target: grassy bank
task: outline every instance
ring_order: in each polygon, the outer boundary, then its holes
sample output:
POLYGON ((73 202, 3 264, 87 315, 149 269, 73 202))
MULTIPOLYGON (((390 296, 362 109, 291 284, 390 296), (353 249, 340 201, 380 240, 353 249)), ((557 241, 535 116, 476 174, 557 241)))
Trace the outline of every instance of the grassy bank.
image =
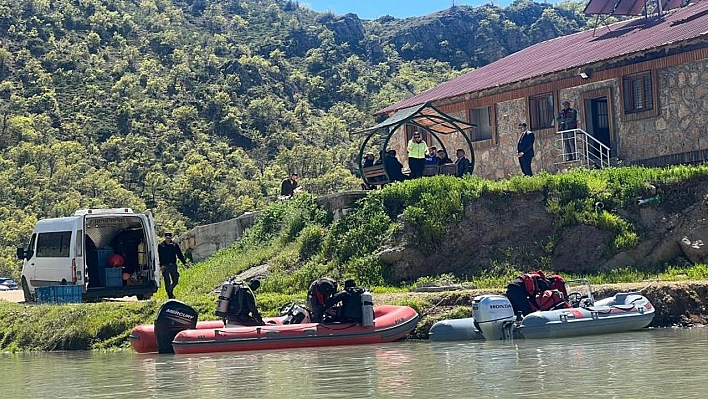
MULTIPOLYGON (((291 201, 275 203, 265 209, 255 226, 238 242, 207 260, 182 271, 181 283, 176 290, 177 297, 195 307, 205 320, 212 318, 216 297, 210 293, 226 279, 253 266, 269 264, 270 273, 258 293, 259 306, 269 315, 274 315, 283 304, 292 300, 303 301, 308 284, 314 279, 324 275, 342 280, 350 277, 373 289, 377 302, 410 305, 423 314, 436 318, 466 315, 469 310, 464 306, 438 313, 440 297, 407 292, 411 286, 429 283, 471 285, 479 289, 500 290, 519 273, 528 269, 529 265, 501 264, 475 275, 459 276, 426 276, 413 283, 395 284, 388 279, 386 268, 374 255, 380 247, 401 230, 401 220, 416 230, 414 245, 429 253, 436 251, 447 230, 463 217, 465 206, 485 193, 543 193, 547 209, 559 225, 587 224, 612 232, 614 238, 607 251, 614 252, 637 245, 641 238, 631 222, 608 210, 597 211, 596 202, 602 202, 607 210, 620 208, 647 194, 652 186, 674 184, 708 176, 708 167, 680 167, 659 169, 621 168, 598 171, 577 170, 561 175, 541 174, 528 179, 518 177, 501 181, 489 181, 470 176, 464 179, 442 176, 395 184, 370 193, 346 218, 335 221, 306 194, 291 201)), ((125 346, 129 332, 135 325, 152 321, 160 305, 166 298, 161 290, 152 300, 141 302, 109 302, 61 306, 0 303, 0 349, 12 350, 101 349, 125 346)), ((664 281, 708 279, 708 269, 705 265, 687 266, 654 265, 643 269, 620 268, 589 277, 594 284, 633 282, 659 278, 664 281)))

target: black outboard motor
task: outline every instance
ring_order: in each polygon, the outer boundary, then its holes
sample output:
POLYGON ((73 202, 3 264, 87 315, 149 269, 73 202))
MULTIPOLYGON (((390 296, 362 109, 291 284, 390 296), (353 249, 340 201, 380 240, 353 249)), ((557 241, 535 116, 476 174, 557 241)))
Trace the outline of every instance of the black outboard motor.
POLYGON ((172 299, 164 303, 160 309, 154 324, 154 330, 157 342, 159 353, 174 353, 172 342, 177 334, 184 330, 196 328, 198 317, 198 313, 190 306, 178 300, 172 299))

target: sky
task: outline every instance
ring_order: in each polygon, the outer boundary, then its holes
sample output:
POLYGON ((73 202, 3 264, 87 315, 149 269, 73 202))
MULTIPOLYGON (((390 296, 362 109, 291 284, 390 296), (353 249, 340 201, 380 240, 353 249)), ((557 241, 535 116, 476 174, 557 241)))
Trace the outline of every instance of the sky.
POLYGON ((414 16, 421 16, 446 9, 453 5, 462 5, 479 6, 485 4, 493 3, 499 6, 505 6, 510 4, 511 0, 446 0, 439 1, 407 0, 302 0, 298 3, 303 6, 307 6, 315 11, 322 12, 330 11, 337 15, 341 15, 349 13, 355 13, 362 19, 372 20, 385 15, 390 15, 397 18, 404 18, 414 16))

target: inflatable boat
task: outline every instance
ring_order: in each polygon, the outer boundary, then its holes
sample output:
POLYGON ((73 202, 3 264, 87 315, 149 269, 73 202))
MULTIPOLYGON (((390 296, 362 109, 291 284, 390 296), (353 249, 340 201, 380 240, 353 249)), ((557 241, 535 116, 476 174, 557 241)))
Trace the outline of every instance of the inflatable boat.
POLYGON ((645 296, 635 293, 619 293, 612 297, 597 301, 585 299, 576 303, 574 307, 554 310, 533 312, 518 320, 507 297, 500 295, 484 295, 473 298, 473 318, 443 320, 435 323, 429 331, 430 339, 434 341, 479 340, 534 339, 568 337, 614 333, 641 329, 651 324, 656 310, 645 296))
POLYGON ((136 326, 130 336, 130 343, 137 353, 152 353, 150 352, 185 354, 234 351, 266 350, 302 347, 367 344, 392 342, 406 337, 417 325, 419 317, 415 310, 407 306, 375 306, 373 324, 368 326, 357 323, 310 323, 290 324, 296 314, 307 310, 296 305, 287 310, 281 317, 264 318, 265 326, 251 326, 225 325, 222 321, 205 321, 197 322, 197 314, 190 306, 175 300, 170 300, 163 305, 154 324, 136 326))

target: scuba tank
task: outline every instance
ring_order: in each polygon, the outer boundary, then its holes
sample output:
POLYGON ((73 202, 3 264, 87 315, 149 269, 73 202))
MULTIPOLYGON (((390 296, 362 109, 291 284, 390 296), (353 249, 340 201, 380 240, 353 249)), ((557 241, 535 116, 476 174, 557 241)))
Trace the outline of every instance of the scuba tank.
POLYGON ((362 317, 362 326, 368 327, 374 325, 374 320, 373 299, 371 293, 365 290, 361 295, 362 317))
POLYGON ((146 251, 146 247, 145 243, 142 241, 138 244, 137 248, 137 252, 138 266, 142 267, 146 265, 147 263, 146 251))
POLYGON ((215 312, 216 315, 225 318, 228 314, 231 298, 236 288, 236 285, 227 282, 222 284, 221 291, 219 295, 215 312))

